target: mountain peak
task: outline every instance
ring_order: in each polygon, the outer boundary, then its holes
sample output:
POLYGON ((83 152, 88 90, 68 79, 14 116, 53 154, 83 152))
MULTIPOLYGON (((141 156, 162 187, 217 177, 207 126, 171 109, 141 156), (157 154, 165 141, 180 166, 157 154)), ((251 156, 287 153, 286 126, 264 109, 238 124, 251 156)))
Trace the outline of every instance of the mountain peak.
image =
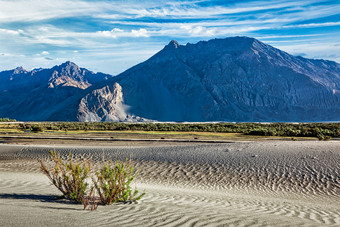
POLYGON ((15 74, 25 73, 28 71, 26 70, 21 66, 18 67, 13 70, 14 75, 15 74))
POLYGON ((81 71, 84 71, 79 66, 74 63, 70 61, 65 61, 67 62, 60 64, 62 65, 57 65, 52 68, 55 72, 56 71, 60 73, 60 75, 54 75, 56 76, 65 75, 69 76, 74 75, 81 73, 81 71))
POLYGON ((179 44, 178 43, 176 40, 171 40, 167 46, 167 47, 172 48, 178 48, 179 44))
POLYGON ((245 36, 238 36, 234 37, 218 38, 205 41, 200 41, 195 44, 180 45, 176 40, 172 40, 165 46, 163 50, 165 50, 168 54, 182 46, 181 50, 184 54, 187 51, 191 52, 192 51, 198 51, 201 55, 205 53, 209 55, 216 52, 245 51, 252 49, 256 49, 259 51, 265 51, 269 46, 254 38, 249 37, 245 36))
POLYGON ((74 63, 70 61, 67 61, 63 63, 58 67, 62 68, 69 67, 75 67, 79 68, 78 65, 77 65, 74 63))

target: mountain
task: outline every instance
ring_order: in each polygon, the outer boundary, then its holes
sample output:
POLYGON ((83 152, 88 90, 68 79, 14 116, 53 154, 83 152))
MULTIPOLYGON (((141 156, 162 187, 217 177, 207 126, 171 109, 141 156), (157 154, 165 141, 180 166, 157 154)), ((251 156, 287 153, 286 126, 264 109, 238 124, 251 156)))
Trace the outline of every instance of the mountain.
POLYGON ((66 105, 67 106, 74 103, 77 103, 79 99, 86 90, 93 85, 113 77, 111 75, 99 73, 95 73, 79 67, 75 64, 69 61, 49 69, 35 69, 31 71, 27 71, 21 67, 12 70, 0 72, 0 116, 10 116, 16 119, 28 121, 57 120, 76 120, 77 104, 73 108, 62 108, 66 105), (60 119, 56 118, 50 119, 54 114, 61 115, 60 119))
POLYGON ((168 121, 331 121, 340 121, 340 64, 330 61, 308 59, 294 56, 252 38, 244 37, 232 37, 228 38, 203 41, 193 44, 180 45, 176 41, 172 41, 148 60, 135 66, 116 76, 91 72, 70 62, 48 69, 38 69, 27 71, 20 67, 13 70, 0 72, 0 116, 14 118, 19 120, 100 121, 143 121, 147 120, 168 121))
MULTIPOLYGON (((95 100, 103 96, 101 92, 103 87, 110 88, 113 95, 114 83, 122 88, 119 97, 129 115, 161 121, 331 121, 340 120, 340 64, 331 61, 307 59, 302 57, 296 57, 252 38, 244 37, 233 37, 223 39, 215 39, 194 44, 179 45, 176 41, 172 41, 159 52, 146 61, 131 68, 117 76, 107 81, 107 85, 90 92, 91 99, 95 100)), ((109 105, 113 98, 107 100, 107 104, 93 102, 85 104, 78 111, 78 120, 90 120, 90 115, 96 115, 95 120, 107 120, 116 115, 116 119, 120 119, 116 112, 121 112, 122 107, 114 108, 111 104, 110 108, 104 108, 98 113, 94 113, 97 108, 109 105), (94 111, 81 112, 85 107, 94 111)))

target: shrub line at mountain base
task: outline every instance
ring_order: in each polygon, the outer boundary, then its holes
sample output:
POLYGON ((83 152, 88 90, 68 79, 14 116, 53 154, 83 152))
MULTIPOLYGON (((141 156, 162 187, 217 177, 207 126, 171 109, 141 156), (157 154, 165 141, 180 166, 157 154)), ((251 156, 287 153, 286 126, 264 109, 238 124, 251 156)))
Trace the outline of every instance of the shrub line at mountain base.
POLYGON ((16 122, 16 120, 15 119, 5 118, 0 118, 0 122, 16 122))
POLYGON ((20 130, 26 132, 60 131, 89 131, 87 132, 96 131, 153 131, 168 132, 172 131, 177 132, 206 132, 229 133, 241 133, 245 135, 266 136, 310 137, 316 137, 321 140, 326 140, 337 137, 340 137, 340 123, 272 123, 268 124, 254 123, 178 123, 139 123, 97 122, 43 122, 39 123, 34 123, 6 124, 0 127, 3 129, 10 128, 20 130))

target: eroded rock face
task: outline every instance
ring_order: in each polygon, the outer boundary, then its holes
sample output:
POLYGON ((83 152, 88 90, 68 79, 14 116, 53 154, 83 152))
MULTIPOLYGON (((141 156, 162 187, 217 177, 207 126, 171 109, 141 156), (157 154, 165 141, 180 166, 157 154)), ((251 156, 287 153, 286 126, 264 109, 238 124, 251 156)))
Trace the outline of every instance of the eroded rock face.
POLYGON ((123 97, 122 88, 117 82, 113 85, 108 85, 100 89, 92 91, 91 93, 86 95, 81 101, 79 105, 78 114, 77 118, 81 121, 89 122, 96 121, 122 121, 126 119, 127 115, 125 111, 126 108, 123 103, 123 97))
POLYGON ((114 85, 108 85, 100 89, 95 90, 88 94, 83 98, 81 100, 79 105, 77 119, 80 121, 89 122, 104 121, 108 122, 127 121, 143 121, 147 120, 130 114, 128 114, 128 106, 124 105, 123 93, 122 88, 118 83, 114 83, 114 85))

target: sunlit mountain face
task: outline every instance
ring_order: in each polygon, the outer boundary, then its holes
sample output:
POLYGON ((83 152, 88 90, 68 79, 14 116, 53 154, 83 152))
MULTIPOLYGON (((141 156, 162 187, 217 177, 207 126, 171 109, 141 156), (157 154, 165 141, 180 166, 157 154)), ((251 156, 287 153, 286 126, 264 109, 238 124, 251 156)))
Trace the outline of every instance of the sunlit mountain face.
POLYGON ((165 121, 328 121, 340 121, 340 65, 332 61, 307 59, 302 57, 296 57, 253 38, 245 37, 231 37, 182 45, 176 41, 172 41, 152 57, 116 76, 88 71, 70 62, 48 69, 37 69, 29 72, 22 68, 1 72, 0 77, 3 82, 0 87, 1 115, 21 120, 98 121, 144 121, 148 120, 165 121))

